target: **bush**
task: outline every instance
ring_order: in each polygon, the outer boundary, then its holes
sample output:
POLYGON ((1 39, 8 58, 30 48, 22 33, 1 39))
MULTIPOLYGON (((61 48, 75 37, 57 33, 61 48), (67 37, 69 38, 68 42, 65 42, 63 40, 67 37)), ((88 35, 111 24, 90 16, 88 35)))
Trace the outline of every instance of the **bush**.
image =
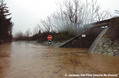
POLYGON ((46 32, 34 35, 32 38, 32 40, 37 40, 37 41, 42 43, 43 42, 48 40, 47 37, 48 35, 52 35, 53 38, 52 41, 56 41, 57 43, 57 41, 61 42, 69 39, 75 36, 75 34, 70 34, 69 32, 63 31, 58 33, 54 32, 46 32))

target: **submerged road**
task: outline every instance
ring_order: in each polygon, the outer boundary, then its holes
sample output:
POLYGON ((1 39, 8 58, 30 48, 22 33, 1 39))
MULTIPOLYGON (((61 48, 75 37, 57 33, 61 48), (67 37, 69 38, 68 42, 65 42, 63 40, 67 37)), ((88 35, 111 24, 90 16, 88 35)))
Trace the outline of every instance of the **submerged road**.
POLYGON ((116 77, 92 77, 95 78, 119 78, 118 73, 119 75, 119 57, 115 57, 111 56, 94 54, 88 54, 88 49, 74 48, 57 48, 45 46, 34 44, 27 43, 23 42, 15 42, 11 43, 5 44, 0 45, 0 78, 93 78, 89 76, 79 77, 68 77, 69 74, 79 74, 77 75, 84 74, 115 74, 118 76, 116 77))

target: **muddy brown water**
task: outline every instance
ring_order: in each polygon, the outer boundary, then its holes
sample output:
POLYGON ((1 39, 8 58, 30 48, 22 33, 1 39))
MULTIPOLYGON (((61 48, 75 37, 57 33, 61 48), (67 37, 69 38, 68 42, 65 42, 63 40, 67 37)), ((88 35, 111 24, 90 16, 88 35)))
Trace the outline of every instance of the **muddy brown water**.
POLYGON ((98 54, 88 54, 88 49, 76 48, 61 48, 51 47, 33 44, 22 42, 11 42, 13 43, 4 44, 0 45, 0 78, 119 78, 118 73, 119 75, 119 57, 115 56, 110 56, 98 54), (110 77, 101 77, 94 76, 96 77, 86 76, 86 74, 113 74, 115 75, 116 73, 116 76, 110 77), (79 76, 71 77, 70 74, 75 74, 81 75, 79 76), (85 74, 85 76, 80 76, 82 75, 80 74, 85 74))

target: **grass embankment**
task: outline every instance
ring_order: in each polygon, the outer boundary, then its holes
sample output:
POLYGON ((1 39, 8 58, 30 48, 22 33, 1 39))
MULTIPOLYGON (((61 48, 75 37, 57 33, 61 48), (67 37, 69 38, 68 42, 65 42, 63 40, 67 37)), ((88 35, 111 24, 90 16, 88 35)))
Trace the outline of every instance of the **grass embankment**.
POLYGON ((53 39, 52 37, 52 41, 57 43, 58 42, 62 42, 68 40, 73 37, 77 35, 75 33, 71 33, 67 31, 63 31, 61 32, 57 32, 59 33, 53 32, 49 32, 39 33, 34 35, 30 37, 25 36, 21 35, 16 38, 13 39, 16 41, 37 41, 38 43, 42 43, 49 40, 47 38, 48 35, 52 35, 53 39))
POLYGON ((55 42, 60 42, 65 41, 75 36, 76 36, 76 34, 72 34, 68 32, 58 32, 60 33, 52 32, 43 32, 45 33, 40 33, 33 36, 32 37, 31 39, 33 40, 37 40, 40 44, 41 43, 45 41, 48 41, 47 37, 48 35, 52 35, 53 39, 51 40, 55 42))

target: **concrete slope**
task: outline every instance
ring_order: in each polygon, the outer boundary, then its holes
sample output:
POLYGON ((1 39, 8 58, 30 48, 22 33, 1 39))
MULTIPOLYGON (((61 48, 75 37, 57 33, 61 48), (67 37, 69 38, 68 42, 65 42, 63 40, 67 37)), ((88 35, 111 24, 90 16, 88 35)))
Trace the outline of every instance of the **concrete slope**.
POLYGON ((68 40, 59 46, 59 47, 63 47, 64 46, 77 38, 87 31, 89 30, 87 30, 83 32, 72 38, 68 40))
POLYGON ((96 27, 107 26, 109 21, 110 20, 106 20, 102 21, 90 24, 85 25, 83 25, 87 27, 87 26, 91 27, 89 28, 83 32, 72 38, 64 42, 59 46, 57 47, 63 47, 77 38, 86 32, 90 30, 94 27, 96 27))
POLYGON ((94 41, 88 51, 89 53, 93 53, 98 43, 102 37, 106 32, 109 28, 110 27, 108 27, 104 29, 98 36, 94 41))
POLYGON ((77 48, 89 48, 93 42, 100 33, 100 31, 101 33, 103 29, 100 27, 92 27, 88 29, 74 37, 62 43, 59 47, 67 47, 70 48, 68 47, 77 48), (84 39, 82 36, 82 34, 85 34, 86 36, 84 39), (94 33, 95 33, 95 34, 94 35, 94 33), (74 44, 74 42, 75 42, 75 43, 74 44))

